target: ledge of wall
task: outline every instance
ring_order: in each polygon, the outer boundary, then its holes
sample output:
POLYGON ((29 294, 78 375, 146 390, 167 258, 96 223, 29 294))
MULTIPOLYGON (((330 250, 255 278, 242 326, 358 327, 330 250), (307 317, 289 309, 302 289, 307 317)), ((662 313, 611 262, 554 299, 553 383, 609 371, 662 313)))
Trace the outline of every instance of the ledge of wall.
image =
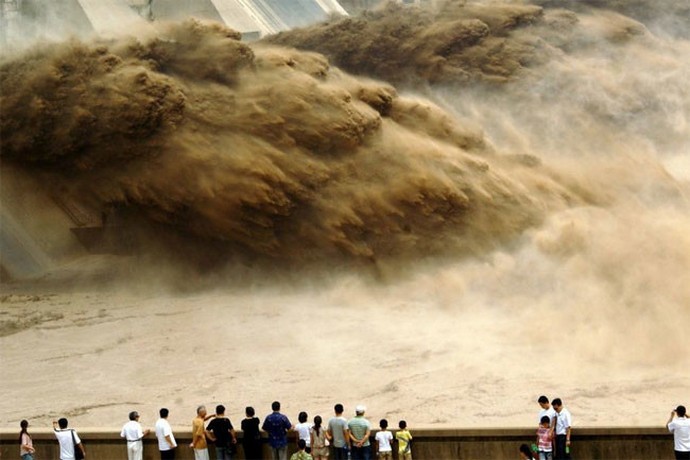
MULTIPOLYGON (((519 444, 533 442, 535 428, 483 428, 469 429, 437 428, 413 428, 413 456, 414 460, 516 459, 519 444)), ((664 427, 575 427, 572 436, 572 454, 579 460, 626 460, 673 459, 673 437, 664 427)), ((87 459, 106 460, 126 458, 126 445, 119 435, 119 430, 115 431, 111 428, 91 429, 76 428, 84 443, 87 453, 87 459)), ((51 430, 36 429, 30 431, 33 437, 38 459, 57 459, 58 455, 57 443, 51 430)), ((0 458, 18 458, 18 430, 0 429, 0 458)), ((188 446, 190 439, 190 429, 177 427, 174 431, 178 446, 176 458, 180 460, 194 459, 193 452, 188 446)), ((159 456, 155 435, 148 435, 144 445, 144 460, 157 460, 159 456)), ((237 459, 244 459, 242 450, 239 446, 237 459)), ((263 458, 270 458, 267 447, 263 458)), ((294 449, 294 436, 290 447, 294 449)), ((212 451, 211 458, 216 458, 212 451)))

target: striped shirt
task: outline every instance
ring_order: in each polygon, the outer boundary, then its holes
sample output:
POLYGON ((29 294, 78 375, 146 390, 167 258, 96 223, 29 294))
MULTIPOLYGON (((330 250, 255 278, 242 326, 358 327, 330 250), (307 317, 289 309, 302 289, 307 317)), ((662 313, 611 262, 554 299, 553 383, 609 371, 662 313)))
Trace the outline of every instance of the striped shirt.
MULTIPOLYGON (((362 440, 366 435, 367 431, 369 431, 371 427, 370 422, 362 416, 358 416, 348 421, 348 427, 352 435, 357 439, 362 440)), ((364 439, 363 447, 370 446, 369 436, 364 439)))
POLYGON ((552 452, 552 433, 550 428, 539 427, 537 431, 538 443, 538 450, 542 452, 552 452))

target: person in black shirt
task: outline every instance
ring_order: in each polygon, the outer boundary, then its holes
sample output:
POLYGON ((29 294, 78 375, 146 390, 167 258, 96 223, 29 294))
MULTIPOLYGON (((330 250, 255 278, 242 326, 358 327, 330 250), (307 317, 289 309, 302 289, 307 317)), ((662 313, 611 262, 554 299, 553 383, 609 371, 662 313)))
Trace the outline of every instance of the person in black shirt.
POLYGON ((216 408, 216 417, 208 424, 206 431, 206 435, 211 441, 215 442, 217 457, 218 460, 231 460, 235 450, 235 446, 237 442, 235 432, 231 422, 225 415, 225 407, 219 404, 216 408))
POLYGON ((247 407, 245 411, 246 417, 241 423, 241 428, 243 432, 243 446, 246 460, 262 460, 262 449, 260 429, 260 419, 255 416, 255 410, 251 407, 247 407))

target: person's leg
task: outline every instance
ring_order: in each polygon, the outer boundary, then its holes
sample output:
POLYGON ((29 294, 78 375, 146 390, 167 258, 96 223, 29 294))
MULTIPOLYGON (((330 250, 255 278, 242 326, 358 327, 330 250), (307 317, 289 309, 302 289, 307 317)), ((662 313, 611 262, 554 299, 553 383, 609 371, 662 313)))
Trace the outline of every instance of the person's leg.
POLYGON ((566 435, 557 435, 556 437, 554 458, 557 460, 565 460, 566 435))
POLYGON ((279 449, 278 448, 279 454, 279 460, 287 460, 288 458, 287 454, 288 450, 287 446, 286 446, 279 449))
POLYGON ((133 453, 133 460, 142 460, 143 458, 143 442, 139 441, 141 442, 131 443, 134 444, 133 453))
POLYGON ((274 460, 279 460, 279 456, 278 449, 271 447, 271 459, 274 460))
POLYGON ((363 446, 362 449, 362 460, 371 460, 371 446, 363 446))

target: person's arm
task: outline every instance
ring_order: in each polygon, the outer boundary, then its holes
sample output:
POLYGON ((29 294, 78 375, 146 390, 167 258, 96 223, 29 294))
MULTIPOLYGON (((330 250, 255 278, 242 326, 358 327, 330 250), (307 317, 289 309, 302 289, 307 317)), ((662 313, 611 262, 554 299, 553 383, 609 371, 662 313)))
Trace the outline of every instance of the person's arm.
POLYGON ((204 421, 207 421, 211 419, 211 418, 215 418, 217 416, 214 414, 210 414, 212 415, 207 415, 204 419, 204 421))
POLYGON ((165 439, 168 444, 171 448, 174 448, 178 446, 172 441, 171 435, 167 434, 169 435, 165 435, 165 439))
POLYGON ((83 458, 86 458, 86 455, 84 447, 82 443, 81 442, 77 444, 82 453, 83 458))
POLYGON ((666 423, 666 427, 668 428, 668 426, 673 420, 676 414, 676 412, 674 409, 672 412, 671 410, 670 416, 666 423))
POLYGON ((371 429, 368 427, 367 426, 367 430, 364 436, 361 441, 360 447, 362 447, 362 446, 369 438, 371 434, 371 429))
POLYGON ((206 436, 210 439, 211 439, 211 441, 215 442, 217 439, 214 434, 214 432, 207 429, 205 431, 206 436))
POLYGON ((571 428, 569 425, 566 429, 566 445, 570 445, 571 441, 571 428))
POLYGON ((231 427, 228 431, 231 436, 232 440, 232 443, 235 444, 237 443, 236 433, 234 429, 234 428, 231 427))
POLYGON ((348 449, 352 448, 351 447, 351 441, 350 437, 351 433, 349 429, 349 427, 343 429, 344 433, 345 443, 348 449))

